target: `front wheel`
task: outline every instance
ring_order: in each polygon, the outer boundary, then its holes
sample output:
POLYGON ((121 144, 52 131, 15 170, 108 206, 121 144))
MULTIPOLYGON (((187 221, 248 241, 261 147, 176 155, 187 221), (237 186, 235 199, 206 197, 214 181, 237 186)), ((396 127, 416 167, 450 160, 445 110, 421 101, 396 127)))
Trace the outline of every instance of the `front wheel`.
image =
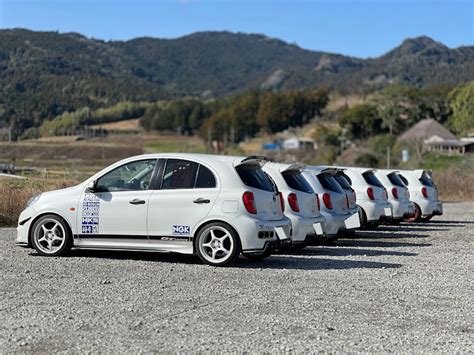
POLYGON ((37 220, 34 224, 32 230, 32 245, 39 254, 45 256, 58 256, 65 255, 71 249, 72 243, 72 236, 64 219, 56 215, 45 215, 37 220))
POLYGON ((236 232, 226 224, 217 222, 208 225, 201 229, 196 237, 196 250, 199 257, 205 264, 216 266, 223 266, 232 263, 239 255, 241 251, 241 247, 239 238, 236 232))

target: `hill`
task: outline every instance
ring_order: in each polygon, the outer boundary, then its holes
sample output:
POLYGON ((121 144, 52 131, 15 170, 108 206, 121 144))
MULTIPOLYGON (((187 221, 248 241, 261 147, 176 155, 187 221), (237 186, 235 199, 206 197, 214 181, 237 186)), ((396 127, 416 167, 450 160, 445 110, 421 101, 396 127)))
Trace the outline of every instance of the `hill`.
POLYGON ((449 48, 426 37, 405 40, 400 46, 380 57, 365 60, 336 54, 306 50, 292 44, 262 35, 222 32, 200 32, 175 39, 139 38, 127 41, 104 41, 88 38, 76 33, 38 32, 21 29, 0 30, 0 127, 8 122, 20 131, 38 124, 63 112, 86 106, 93 108, 108 106, 119 101, 147 101, 182 96, 219 96, 252 88, 293 89, 322 85, 346 91, 367 91, 393 82, 419 86, 454 85, 460 82, 474 79, 474 47, 449 48))

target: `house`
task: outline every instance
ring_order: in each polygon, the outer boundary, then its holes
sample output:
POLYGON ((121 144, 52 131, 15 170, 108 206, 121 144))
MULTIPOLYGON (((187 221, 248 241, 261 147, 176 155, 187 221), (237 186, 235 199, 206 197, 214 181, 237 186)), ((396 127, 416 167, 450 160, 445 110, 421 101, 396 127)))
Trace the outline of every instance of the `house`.
POLYGON ((417 150, 429 151, 444 154, 463 154, 467 152, 474 152, 474 141, 458 139, 455 135, 434 119, 425 119, 420 121, 401 135, 398 139, 400 141, 405 141, 408 145, 417 150))

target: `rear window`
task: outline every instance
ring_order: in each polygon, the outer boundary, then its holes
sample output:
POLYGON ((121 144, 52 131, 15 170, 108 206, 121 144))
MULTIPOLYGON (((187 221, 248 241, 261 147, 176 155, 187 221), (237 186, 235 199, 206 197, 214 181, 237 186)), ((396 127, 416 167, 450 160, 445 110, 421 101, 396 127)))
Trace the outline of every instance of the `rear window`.
POLYGON ((259 166, 246 164, 236 167, 236 170, 242 181, 246 185, 250 187, 267 191, 271 192, 275 192, 272 182, 270 181, 268 177, 259 166))
POLYGON ((286 171, 282 173, 283 177, 288 186, 292 189, 295 190, 308 193, 314 193, 314 191, 310 185, 301 173, 300 171, 286 171))
POLYGON ((434 183, 429 176, 425 173, 424 172, 419 180, 424 186, 433 187, 435 187, 435 185, 434 183))
POLYGON ((362 174, 366 182, 370 185, 371 185, 383 188, 383 186, 382 184, 374 174, 372 171, 369 171, 362 174))
POLYGON ((352 188, 348 180, 348 178, 346 178, 345 174, 342 173, 338 173, 335 177, 336 180, 343 189, 348 190, 352 190, 352 188))
POLYGON ((403 175, 399 174, 398 173, 398 177, 402 180, 405 185, 406 186, 410 185, 409 184, 408 181, 403 175))
POLYGON ((392 173, 387 176, 389 180, 393 185, 401 187, 405 187, 405 185, 404 183, 398 174, 394 173, 392 173))
POLYGON ((323 187, 328 190, 339 193, 344 193, 343 189, 341 187, 338 183, 334 176, 327 174, 320 174, 319 176, 318 174, 318 179, 323 187))

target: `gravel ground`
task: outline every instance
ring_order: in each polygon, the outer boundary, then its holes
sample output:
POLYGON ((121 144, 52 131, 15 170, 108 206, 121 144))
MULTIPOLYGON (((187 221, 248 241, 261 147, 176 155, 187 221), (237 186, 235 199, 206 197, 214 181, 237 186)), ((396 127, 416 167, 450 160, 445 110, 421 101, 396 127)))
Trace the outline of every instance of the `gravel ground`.
POLYGON ((279 351, 343 351, 474 352, 473 337, 473 271, 474 203, 445 204, 445 215, 437 218, 431 223, 383 227, 376 231, 360 232, 356 238, 340 240, 333 245, 311 247, 292 255, 276 255, 263 262, 250 262, 241 258, 233 267, 215 268, 203 265, 194 257, 165 254, 85 251, 74 251, 70 257, 55 258, 39 257, 36 252, 14 247, 15 229, 0 229, 0 352, 89 352, 250 351, 254 352, 279 351))

